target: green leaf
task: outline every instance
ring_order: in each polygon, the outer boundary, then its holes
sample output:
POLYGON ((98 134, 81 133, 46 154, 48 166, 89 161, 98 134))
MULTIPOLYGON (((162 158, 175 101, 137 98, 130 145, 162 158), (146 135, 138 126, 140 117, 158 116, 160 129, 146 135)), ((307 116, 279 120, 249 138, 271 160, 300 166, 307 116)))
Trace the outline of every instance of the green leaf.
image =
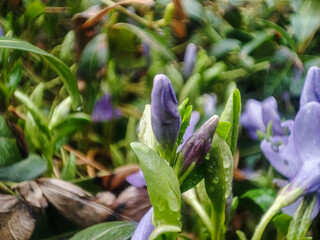
POLYGON ((274 30, 270 31, 267 31, 259 33, 257 33, 255 38, 246 44, 242 47, 241 54, 248 55, 254 51, 254 50, 260 46, 265 42, 273 37, 275 32, 274 30))
POLYGON ((152 149, 152 150, 157 151, 157 142, 154 135, 151 124, 151 108, 150 104, 146 104, 145 107, 143 114, 140 120, 139 126, 139 130, 138 135, 141 143, 145 144, 146 145, 152 149))
POLYGON ((77 75, 78 75, 85 80, 87 80, 87 84, 91 84, 97 78, 97 74, 102 68, 106 67, 107 60, 109 55, 107 45, 107 37, 105 33, 103 33, 94 37, 86 46, 83 51, 81 55, 81 57, 78 63, 77 75))
POLYGON ((67 160, 67 162, 63 167, 61 174, 61 178, 64 180, 71 180, 75 178, 76 170, 76 158, 74 154, 70 154, 70 156, 67 160))
POLYGON ((239 128, 239 123, 241 111, 241 98, 240 93, 238 89, 237 88, 229 98, 227 102, 224 110, 221 115, 220 120, 222 122, 228 122, 232 125, 231 126, 228 136, 226 139, 226 141, 230 147, 232 153, 233 155, 236 149, 238 136, 239 128))
MULTIPOLYGON (((149 237, 148 240, 153 240, 158 238, 156 237, 160 237, 162 234, 172 232, 179 232, 181 231, 181 227, 170 225, 162 225, 155 227, 155 228, 149 237)), ((171 237, 170 239, 172 239, 171 237)))
POLYGON ((210 157, 205 159, 205 186, 207 194, 211 201, 212 205, 212 214, 214 232, 212 235, 212 239, 219 239, 225 220, 225 210, 226 200, 231 194, 231 190, 233 174, 233 156, 229 146, 226 141, 217 134, 215 134, 213 139, 212 146, 209 152, 210 157))
POLYGON ((8 75, 6 86, 11 89, 9 90, 14 90, 18 85, 21 79, 22 73, 22 64, 21 60, 18 60, 14 65, 10 71, 8 75))
POLYGON ((57 106, 56 106, 52 114, 52 116, 48 128, 49 126, 50 131, 63 122, 66 118, 71 109, 71 98, 69 97, 65 99, 57 106))
POLYGON ((25 132, 26 138, 28 142, 29 148, 31 143, 33 146, 33 148, 38 149, 43 151, 47 151, 49 149, 50 145, 50 140, 47 135, 42 132, 39 128, 33 116, 30 112, 27 112, 25 127, 25 132))
POLYGON ((200 165, 191 172, 183 182, 180 187, 182 193, 185 192, 194 187, 204 178, 205 166, 204 162, 203 164, 200 165))
POLYGON ((287 237, 288 240, 298 240, 303 239, 306 235, 311 224, 311 217, 318 195, 317 193, 313 194, 314 195, 304 197, 298 207, 294 215, 289 227, 287 237))
POLYGON ((277 215, 272 219, 272 221, 278 230, 282 235, 284 237, 286 236, 288 231, 289 225, 292 219, 292 217, 286 214, 282 213, 277 215))
POLYGON ((199 85, 201 80, 201 75, 198 73, 196 73, 190 77, 183 86, 180 92, 179 96, 179 100, 180 102, 187 98, 189 98, 189 104, 194 105, 194 104, 196 100, 200 95, 200 89, 199 85))
POLYGON ((187 98, 180 104, 178 108, 181 118, 181 124, 180 129, 177 140, 178 145, 180 145, 182 143, 184 134, 189 125, 190 120, 192 112, 193 107, 191 105, 187 107, 186 106, 187 102, 188 104, 189 99, 187 98))
POLYGON ((130 239, 136 227, 136 224, 131 222, 119 221, 114 221, 116 222, 112 222, 102 223, 98 224, 85 229, 74 235, 70 240, 81 240, 85 239, 96 240, 106 240, 104 239, 113 240, 123 240, 130 239))
POLYGON ((150 46, 154 48, 161 54, 165 57, 170 60, 176 60, 176 58, 172 51, 163 43, 162 43, 154 33, 149 32, 131 24, 125 23, 116 23, 113 28, 116 29, 126 29, 137 35, 140 38, 149 42, 150 46))
POLYGON ((54 133, 53 136, 53 144, 56 150, 57 149, 58 149, 70 139, 74 133, 80 129, 83 129, 86 125, 90 123, 90 116, 84 113, 74 113, 70 114, 53 129, 54 133))
POLYGON ((181 216, 180 209, 181 211, 181 195, 179 183, 174 171, 160 156, 151 149, 145 145, 137 142, 133 142, 135 143, 131 143, 131 147, 137 156, 147 184, 147 188, 149 193, 150 200, 154 209, 154 220, 155 226, 167 225, 171 225, 179 227, 181 226, 180 220, 181 216))
POLYGON ((5 119, 1 116, 0 117, 0 167, 4 167, 19 161, 21 158, 20 152, 16 142, 16 140, 8 127, 5 119))
POLYGON ((248 191, 240 197, 243 198, 247 197, 249 198, 255 203, 265 212, 270 208, 274 201, 276 196, 276 192, 272 189, 254 189, 248 191))
POLYGON ((219 121, 218 128, 217 126, 216 133, 217 133, 225 140, 226 140, 229 134, 231 127, 231 123, 229 122, 225 122, 219 121))
POLYGON ((23 104, 32 115, 37 125, 42 132, 50 139, 50 132, 48 128, 47 123, 39 108, 29 99, 29 97, 20 91, 18 90, 17 89, 14 93, 15 97, 23 104))
POLYGON ((27 7, 25 11, 24 15, 30 19, 28 20, 31 20, 38 16, 42 14, 45 8, 45 5, 40 1, 32 1, 27 7))
POLYGON ((68 92, 72 99, 72 105, 74 109, 79 106, 80 98, 76 79, 74 75, 70 70, 69 67, 64 64, 61 60, 45 51, 38 48, 34 46, 27 42, 17 39, 10 37, 0 37, 0 49, 3 48, 15 49, 20 50, 32 52, 41 55, 47 61, 54 71, 59 74, 68 92))
POLYGON ((280 26, 270 21, 269 21, 262 19, 258 19, 267 26, 272 28, 278 31, 282 36, 285 40, 288 45, 293 50, 295 50, 296 46, 294 41, 287 31, 280 26))
POLYGON ((3 168, 0 169, 0 179, 2 180, 16 182, 20 182, 34 179, 44 173, 47 169, 47 161, 39 156, 34 154, 30 154, 29 157, 19 162, 7 167, 3 168))

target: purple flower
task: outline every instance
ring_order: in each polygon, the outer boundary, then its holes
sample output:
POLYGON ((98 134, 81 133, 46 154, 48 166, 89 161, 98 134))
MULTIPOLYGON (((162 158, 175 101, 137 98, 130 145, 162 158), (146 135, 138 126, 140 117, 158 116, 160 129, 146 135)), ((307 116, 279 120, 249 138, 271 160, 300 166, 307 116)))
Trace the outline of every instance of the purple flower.
POLYGON ((300 107, 301 107, 307 103, 313 101, 320 102, 320 70, 318 67, 314 66, 308 70, 303 89, 301 94, 300 101, 300 107))
POLYGON ((0 24, 0 36, 3 36, 3 30, 0 24))
POLYGON ((272 122, 272 128, 274 136, 281 136, 285 135, 284 129, 281 125, 281 120, 280 115, 277 108, 277 103, 274 97, 269 97, 262 102, 252 99, 248 100, 245 106, 245 109, 242 115, 240 120, 242 125, 247 128, 249 136, 253 139, 258 139, 256 132, 258 130, 265 133, 267 127, 270 122, 272 122))
POLYGON ((152 218, 153 210, 152 206, 150 209, 143 217, 140 221, 131 239, 132 240, 147 240, 154 229, 154 227, 152 223, 152 218))
POLYGON ((190 76, 192 73, 195 65, 197 52, 197 48, 195 44, 193 43, 189 43, 187 46, 184 57, 184 64, 183 73, 186 78, 190 76))
POLYGON ((197 166, 203 162, 207 153, 208 153, 211 147, 211 142, 219 122, 219 117, 216 115, 214 115, 201 126, 187 141, 183 146, 180 153, 183 156, 182 161, 182 165, 180 175, 183 175, 193 162, 197 165, 194 166, 197 166))
POLYGON ((132 185, 138 188, 140 188, 144 186, 146 186, 146 184, 144 176, 142 171, 140 169, 139 171, 132 174, 127 177, 126 180, 128 182, 132 185))
MULTIPOLYGON (((139 223, 131 239, 132 240, 147 240, 152 232, 154 228, 153 224, 152 223, 153 207, 151 207, 148 211, 142 218, 139 223)), ((130 184, 136 187, 141 187, 146 186, 146 183, 142 172, 141 170, 128 176, 126 179, 130 184)))
POLYGON ((103 122, 110 121, 110 120, 118 118, 120 115, 120 111, 116 109, 112 106, 111 96, 108 94, 104 94, 96 103, 94 107, 93 112, 91 116, 93 122, 103 122))
MULTIPOLYGON (((302 189, 304 194, 318 192, 318 197, 320 193, 320 143, 320 136, 319 132, 320 126, 320 103, 316 102, 310 102, 303 105, 299 111, 292 126, 288 127, 291 131, 289 138, 280 139, 282 138, 277 136, 271 138, 271 141, 264 140, 261 144, 262 151, 277 171, 289 179, 290 187, 289 185, 288 192, 292 189, 302 189), (280 140, 281 145, 277 144, 280 140)), ((319 212, 319 203, 320 199, 318 198, 314 211, 319 212)))
POLYGON ((181 120, 177 105, 178 103, 170 81, 166 76, 162 74, 155 75, 151 97, 151 123, 152 127, 155 137, 162 149, 169 149, 171 152, 174 148, 175 144, 180 128, 181 120))

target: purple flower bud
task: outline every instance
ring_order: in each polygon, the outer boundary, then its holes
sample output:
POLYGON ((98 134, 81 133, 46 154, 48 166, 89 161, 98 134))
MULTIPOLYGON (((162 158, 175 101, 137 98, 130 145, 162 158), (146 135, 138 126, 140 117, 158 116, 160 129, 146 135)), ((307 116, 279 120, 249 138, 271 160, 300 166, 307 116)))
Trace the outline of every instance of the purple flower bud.
POLYGON ((183 157, 181 171, 181 175, 186 171, 193 162, 195 162, 195 167, 201 164, 204 160, 206 155, 209 151, 211 147, 211 143, 215 132, 219 122, 219 117, 216 115, 214 115, 201 126, 187 141, 183 146, 180 153, 183 157))
POLYGON ((197 52, 197 48, 195 44, 193 43, 189 43, 187 46, 184 57, 184 64, 183 73, 186 78, 190 76, 192 73, 195 65, 197 52))
POLYGON ((120 111, 116 109, 112 106, 111 96, 109 94, 105 94, 97 101, 94 107, 93 112, 91 117, 93 122, 103 122, 118 118, 120 115, 120 111))
POLYGON ((190 118, 189 125, 186 130, 183 137, 183 143, 178 147, 177 151, 181 151, 180 150, 190 137, 191 137, 195 130, 195 128, 200 118, 200 113, 196 111, 193 111, 190 118))
POLYGON ((177 105, 178 103, 169 78, 162 74, 155 75, 151 97, 151 123, 154 134, 159 144, 163 149, 167 148, 172 151, 174 149, 175 143, 179 133, 181 122, 181 120, 177 105))
POLYGON ((148 239, 154 228, 153 223, 152 225, 152 220, 153 208, 150 208, 150 209, 143 217, 140 221, 131 239, 132 240, 148 240, 148 239))
POLYGON ((318 67, 314 66, 308 70, 303 89, 301 94, 300 101, 300 107, 301 107, 309 102, 316 101, 316 102, 320 102, 320 70, 318 67))

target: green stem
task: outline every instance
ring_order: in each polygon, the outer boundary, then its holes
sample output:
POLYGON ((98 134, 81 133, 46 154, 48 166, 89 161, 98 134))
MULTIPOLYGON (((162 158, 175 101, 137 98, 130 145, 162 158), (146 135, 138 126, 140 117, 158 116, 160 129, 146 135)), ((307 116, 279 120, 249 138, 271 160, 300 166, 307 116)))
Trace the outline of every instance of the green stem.
POLYGON ((262 218, 258 226, 256 227, 252 240, 260 240, 265 229, 270 221, 277 212, 282 208, 291 204, 297 200, 301 195, 303 193, 302 189, 298 189, 288 190, 289 185, 287 185, 280 193, 269 210, 268 210, 262 218))
POLYGON ((195 189, 193 188, 182 194, 182 198, 191 206, 200 217, 206 227, 209 231, 211 234, 213 231, 213 225, 212 225, 209 217, 206 212, 203 208, 201 204, 199 202, 196 196, 195 189))
POLYGON ((226 208, 222 208, 216 209, 218 208, 213 208, 212 211, 212 217, 211 215, 212 220, 213 230, 211 234, 211 239, 214 240, 221 240, 221 234, 224 224, 225 220, 225 216, 224 209, 226 208))

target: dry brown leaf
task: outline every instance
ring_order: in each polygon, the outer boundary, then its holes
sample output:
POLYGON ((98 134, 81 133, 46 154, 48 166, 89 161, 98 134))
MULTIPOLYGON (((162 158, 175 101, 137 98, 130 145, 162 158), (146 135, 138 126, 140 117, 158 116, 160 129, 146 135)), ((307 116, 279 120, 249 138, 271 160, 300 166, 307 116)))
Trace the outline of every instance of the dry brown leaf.
POLYGON ((111 209, 105 205, 100 204, 94 201, 93 196, 76 185, 57 179, 52 179, 42 178, 37 180, 38 183, 44 195, 51 204, 64 216, 71 221, 75 223, 80 227, 84 228, 99 223, 107 221, 116 220, 131 220, 115 212, 111 209))
POLYGON ((26 240, 30 238, 34 229, 36 222, 37 215, 35 211, 21 200, 14 196, 5 194, 0 194, 0 240, 26 240))
POLYGON ((83 28, 86 28, 91 27, 95 25, 102 20, 103 17, 110 11, 114 8, 119 5, 127 5, 136 3, 141 4, 143 4, 151 6, 155 3, 154 2, 150 0, 125 0, 114 3, 114 4, 104 8, 94 16, 93 16, 89 19, 83 24, 83 28))
POLYGON ((150 208, 151 206, 148 193, 146 189, 147 188, 139 188, 132 186, 127 187, 124 191, 123 190, 116 200, 112 208, 117 212, 124 216, 125 216, 135 221, 139 221, 150 208))
POLYGON ((125 180, 126 178, 127 177, 133 173, 137 172, 140 169, 138 164, 130 164, 132 165, 127 165, 116 168, 113 173, 110 174, 110 173, 98 176, 101 177, 102 177, 102 183, 103 187, 107 190, 113 191, 117 189, 126 184, 125 180))
POLYGON ((174 9, 171 26, 172 26, 173 31, 177 37, 181 38, 185 38, 187 34, 186 29, 186 23, 188 22, 188 18, 185 12, 181 3, 181 0, 174 0, 174 9))
POLYGON ((16 187, 15 188, 20 194, 27 203, 31 206, 36 208, 43 209, 47 207, 48 203, 43 194, 39 186, 36 182, 32 181, 26 181, 21 183, 16 187))
POLYGON ((72 28, 75 32, 76 52, 77 59, 78 61, 80 57, 83 50, 89 41, 95 36, 99 33, 99 29, 97 28, 97 24, 84 28, 83 25, 87 20, 96 15, 100 11, 100 7, 98 6, 92 6, 85 11, 74 15, 72 19, 72 28))

